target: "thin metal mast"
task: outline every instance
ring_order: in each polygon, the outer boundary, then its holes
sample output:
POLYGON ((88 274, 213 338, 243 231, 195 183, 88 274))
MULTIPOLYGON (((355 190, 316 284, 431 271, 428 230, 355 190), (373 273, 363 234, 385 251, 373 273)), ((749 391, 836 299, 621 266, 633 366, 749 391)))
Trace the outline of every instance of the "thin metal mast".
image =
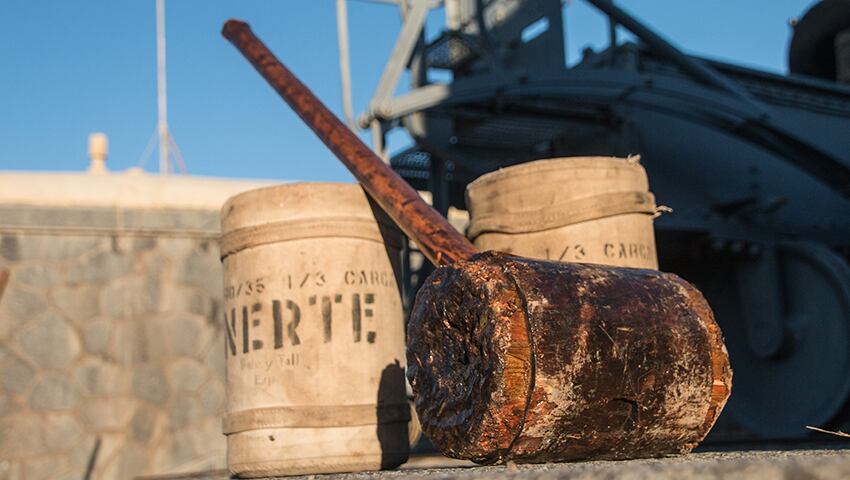
POLYGON ((339 48, 340 70, 340 75, 342 92, 343 110, 347 125, 353 130, 357 129, 354 121, 353 106, 351 90, 351 79, 349 53, 349 40, 347 10, 346 0, 336 0, 338 44, 339 48))
POLYGON ((157 78, 158 112, 159 154, 159 168, 160 174, 167 175, 170 170, 169 155, 170 135, 167 122, 166 66, 166 58, 164 0, 156 0, 157 32, 157 78))

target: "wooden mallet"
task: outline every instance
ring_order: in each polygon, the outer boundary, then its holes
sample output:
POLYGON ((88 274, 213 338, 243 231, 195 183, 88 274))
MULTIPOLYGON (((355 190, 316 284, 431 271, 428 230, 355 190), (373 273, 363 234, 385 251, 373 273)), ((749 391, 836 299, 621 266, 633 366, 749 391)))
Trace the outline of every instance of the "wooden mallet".
POLYGON ((360 184, 437 267, 417 294, 408 327, 408 372, 423 430, 445 455, 483 463, 560 461, 597 458, 621 459, 687 452, 700 442, 711 428, 730 394, 732 375, 722 335, 701 292, 677 276, 656 271, 527 259, 496 252, 477 253, 473 246, 330 112, 269 50, 242 21, 230 20, 224 26, 223 33, 359 180, 360 184))

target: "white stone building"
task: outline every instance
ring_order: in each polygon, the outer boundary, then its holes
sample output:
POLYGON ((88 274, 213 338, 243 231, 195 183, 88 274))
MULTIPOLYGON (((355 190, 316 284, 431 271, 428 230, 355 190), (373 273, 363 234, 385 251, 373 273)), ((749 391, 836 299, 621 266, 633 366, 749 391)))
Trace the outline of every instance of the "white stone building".
POLYGON ((128 479, 139 475, 224 467, 224 442, 220 417, 224 407, 224 359, 221 317, 222 279, 218 254, 219 207, 230 195, 268 183, 133 173, 68 174, 0 172, 0 269, 9 272, 9 280, 0 299, 0 479, 82 478, 89 467, 94 479, 128 479))

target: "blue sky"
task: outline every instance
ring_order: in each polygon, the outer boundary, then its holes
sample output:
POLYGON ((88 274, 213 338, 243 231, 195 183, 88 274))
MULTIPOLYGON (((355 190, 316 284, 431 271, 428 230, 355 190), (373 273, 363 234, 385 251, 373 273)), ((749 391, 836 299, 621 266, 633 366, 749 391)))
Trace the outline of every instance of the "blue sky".
MULTIPOLYGON (((138 165, 156 123, 155 0, 4 0, 0 7, 0 170, 49 170, 80 171, 86 167, 86 143, 89 132, 102 131, 110 135, 110 169, 121 170, 138 165)), ((334 0, 167 0, 169 124, 192 175, 292 179, 320 181, 348 181, 352 178, 219 33, 222 23, 230 17, 245 19, 282 60, 338 114, 341 110, 334 0)), ((788 20, 802 14, 813 0, 618 0, 621 5, 688 52, 777 72, 786 72, 786 50, 790 35, 788 20)), ((361 112, 372 95, 401 24, 395 7, 352 0, 349 7, 355 111, 361 112)), ((582 0, 570 0, 565 8, 568 62, 576 61, 584 47, 606 45, 605 20, 582 0)), ((441 23, 442 9, 429 17, 429 32, 433 34, 441 23)), ((392 136, 391 150, 404 146, 404 135, 392 136)), ((155 155, 144 165, 149 172, 158 166, 155 155)))

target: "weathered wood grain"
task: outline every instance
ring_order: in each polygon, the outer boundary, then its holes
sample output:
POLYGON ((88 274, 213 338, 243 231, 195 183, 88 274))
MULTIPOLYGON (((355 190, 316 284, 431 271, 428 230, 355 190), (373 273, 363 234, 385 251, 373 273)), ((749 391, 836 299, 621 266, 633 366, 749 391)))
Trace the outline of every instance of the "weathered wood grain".
POLYGON ((422 426, 437 447, 450 456, 488 464, 506 461, 539 462, 602 458, 634 458, 688 452, 706 435, 724 406, 731 388, 731 371, 721 334, 701 293, 677 276, 654 271, 594 265, 540 261, 491 252, 476 254, 471 244, 341 123, 252 33, 246 23, 230 20, 222 33, 232 42, 349 169, 365 189, 438 268, 417 295, 408 330, 408 377, 411 381, 422 426))
POLYGON ((447 264, 457 260, 468 258, 477 251, 466 238, 451 226, 447 220, 423 200, 415 190, 389 167, 302 84, 253 33, 247 23, 230 19, 224 26, 222 34, 236 46, 266 80, 354 175, 362 186, 410 239, 414 241, 429 260, 436 265, 447 264))
POLYGON ((531 260, 504 254, 485 253, 469 261, 438 269, 419 292, 409 327, 408 375, 413 387, 423 429, 438 448, 449 456, 487 463, 504 461, 541 462, 597 458, 618 459, 688 452, 709 432, 731 389, 731 372, 723 343, 707 303, 695 288, 674 275, 645 270, 531 260))

